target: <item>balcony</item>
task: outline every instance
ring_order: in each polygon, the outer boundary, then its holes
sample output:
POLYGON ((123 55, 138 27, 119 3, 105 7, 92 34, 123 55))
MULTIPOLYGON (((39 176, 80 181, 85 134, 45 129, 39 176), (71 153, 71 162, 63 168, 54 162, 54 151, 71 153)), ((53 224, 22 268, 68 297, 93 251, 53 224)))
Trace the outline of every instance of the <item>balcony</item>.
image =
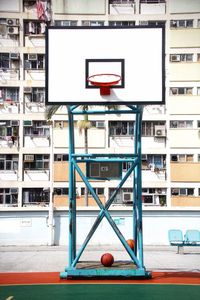
POLYGON ((135 5, 134 1, 130 0, 125 1, 123 0, 115 0, 113 1, 109 1, 109 14, 112 15, 121 15, 119 14, 127 15, 125 14, 131 15, 135 14, 135 5))
POLYGON ((0 148, 10 148, 14 149, 18 147, 19 145, 19 121, 17 120, 10 120, 12 121, 6 120, 0 120, 0 148))
POLYGON ((30 148, 41 147, 39 148, 45 147, 49 147, 50 145, 50 131, 49 126, 48 126, 46 121, 40 121, 24 120, 24 127, 23 146, 26 148, 30 148))
POLYGON ((24 113, 44 113, 46 109, 45 104, 46 103, 40 102, 25 102, 24 105, 24 113))
POLYGON ((16 188, 1 188, 0 191, 0 207, 17 207, 18 205, 18 189, 16 188))
POLYGON ((43 54, 31 53, 27 53, 29 54, 24 54, 24 79, 27 80, 31 80, 40 81, 45 79, 45 55, 43 54))
POLYGON ((23 188, 22 193, 22 206, 24 207, 33 206, 37 206, 44 207, 49 205, 50 197, 50 193, 49 188, 23 188))
POLYGON ((166 10, 166 5, 165 0, 154 0, 150 1, 142 0, 140 2, 140 13, 143 14, 153 15, 158 14, 165 14, 166 10))
POLYGON ((49 181, 50 179, 50 174, 49 159, 49 155, 47 154, 24 154, 23 157, 24 177, 24 181, 49 181))
POLYGON ((19 102, 13 101, 10 99, 6 99, 5 101, 1 101, 0 99, 0 114, 16 113, 17 115, 20 111, 20 106, 19 102))
POLYGON ((1 29, 0 27, 1 39, 1 47, 18 47, 19 45, 19 38, 20 26, 19 19, 1 18, 0 23, 1 29))
POLYGON ((31 20, 31 21, 28 20, 24 22, 24 39, 25 47, 45 47, 45 32, 46 24, 45 22, 35 21, 31 20))
POLYGON ((14 154, 1 154, 0 159, 0 180, 2 181, 6 181, 6 182, 15 180, 15 182, 18 178, 18 159, 19 159, 18 155, 14 154))
POLYGON ((49 181, 50 179, 50 170, 30 170, 26 169, 25 171, 24 169, 24 181, 32 181, 30 182, 35 181, 49 181))
POLYGON ((10 84, 14 81, 15 81, 19 80, 19 76, 20 74, 19 69, 0 69, 0 83, 3 84, 10 84))

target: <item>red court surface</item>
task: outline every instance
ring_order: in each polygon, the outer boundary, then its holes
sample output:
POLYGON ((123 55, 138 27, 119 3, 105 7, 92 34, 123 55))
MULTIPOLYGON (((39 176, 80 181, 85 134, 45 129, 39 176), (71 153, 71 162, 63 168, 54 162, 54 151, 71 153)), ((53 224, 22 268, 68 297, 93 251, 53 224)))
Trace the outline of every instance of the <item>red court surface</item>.
POLYGON ((60 272, 35 272, 31 273, 0 273, 0 285, 14 285, 37 284, 95 284, 117 284, 121 283, 126 284, 173 284, 200 285, 200 272, 152 272, 152 278, 150 279, 100 279, 59 279, 60 272))

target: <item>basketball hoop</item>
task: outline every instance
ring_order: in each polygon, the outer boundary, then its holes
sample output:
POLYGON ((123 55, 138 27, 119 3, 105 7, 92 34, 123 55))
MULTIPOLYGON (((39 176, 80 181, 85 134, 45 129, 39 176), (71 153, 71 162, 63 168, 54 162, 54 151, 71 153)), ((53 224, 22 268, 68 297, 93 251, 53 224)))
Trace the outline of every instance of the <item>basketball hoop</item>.
POLYGON ((98 74, 90 76, 89 76, 87 80, 93 85, 96 86, 100 87, 100 95, 110 95, 110 88, 114 85, 118 84, 121 79, 121 76, 115 74, 111 74, 107 73, 109 74, 98 74))

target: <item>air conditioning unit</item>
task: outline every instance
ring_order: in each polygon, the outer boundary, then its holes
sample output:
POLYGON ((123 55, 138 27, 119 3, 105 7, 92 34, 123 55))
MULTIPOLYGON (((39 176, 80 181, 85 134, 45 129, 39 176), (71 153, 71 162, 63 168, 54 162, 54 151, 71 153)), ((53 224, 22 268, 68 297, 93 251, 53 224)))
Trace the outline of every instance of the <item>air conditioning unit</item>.
POLYGON ((162 189, 161 188, 157 188, 157 190, 156 188, 157 194, 162 194, 162 189))
POLYGON ((97 121, 96 124, 96 128, 104 128, 105 126, 105 125, 104 121, 97 121))
POLYGON ((166 133, 165 126, 159 125, 157 126, 155 126, 155 137, 165 137, 166 135, 166 133))
POLYGON ((8 34, 13 35, 18 35, 19 33, 19 28, 18 27, 10 26, 8 28, 8 34))
POLYGON ((133 193, 129 192, 124 192, 123 195, 123 203, 128 203, 133 202, 133 193))
POLYGON ((28 54, 28 60, 33 61, 37 60, 37 54, 28 54))
POLYGON ((28 93, 26 94, 31 93, 32 93, 32 87, 24 87, 24 93, 28 93))
POLYGON ((9 58, 10 56, 10 59, 14 60, 18 60, 19 58, 19 53, 10 53, 9 58))
POLYGON ((19 126, 19 121, 17 120, 12 120, 11 122, 11 126, 19 126))
POLYGON ((33 126, 33 121, 31 120, 24 120, 23 123, 24 127, 29 127, 33 126))
POLYGON ((10 26, 14 26, 19 25, 19 19, 7 19, 7 25, 10 26))
POLYGON ((24 161, 27 162, 33 162, 34 160, 34 155, 32 154, 28 154, 24 155, 24 161))
POLYGON ((171 55, 170 58, 171 61, 174 62, 180 62, 181 58, 181 56, 179 55, 171 55))

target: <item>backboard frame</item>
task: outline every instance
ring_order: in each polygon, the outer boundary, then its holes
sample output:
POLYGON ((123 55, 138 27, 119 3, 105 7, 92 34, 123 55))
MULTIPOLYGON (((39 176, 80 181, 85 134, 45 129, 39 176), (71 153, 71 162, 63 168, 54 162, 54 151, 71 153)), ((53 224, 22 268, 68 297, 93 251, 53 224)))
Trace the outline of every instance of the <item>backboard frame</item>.
MULTIPOLYGON (((118 26, 114 27, 108 26, 93 27, 89 26, 71 26, 67 27, 61 26, 50 26, 46 28, 46 41, 45 48, 46 54, 45 61, 46 65, 45 72, 45 99, 46 105, 90 105, 94 104, 99 105, 106 105, 110 104, 123 105, 146 105, 165 104, 165 27, 161 25, 159 26, 118 26), (114 30, 135 30, 144 29, 146 30, 154 28, 161 31, 161 37, 160 46, 161 50, 160 57, 160 74, 161 78, 160 81, 161 87, 159 87, 160 91, 160 100, 142 100, 134 99, 128 100, 114 100, 108 97, 102 97, 101 101, 97 101, 94 96, 93 99, 95 100, 88 100, 87 97, 83 100, 77 99, 76 95, 74 98, 76 100, 72 100, 72 97, 65 101, 59 99, 55 101, 52 101, 52 97, 49 96, 50 91, 49 86, 51 83, 49 79, 50 73, 52 71, 50 61, 50 48, 50 35, 51 30, 85 30, 86 33, 88 29, 89 30, 105 30, 109 29, 114 30)), ((123 57, 117 58, 110 58, 110 54, 108 60, 118 61, 122 60, 123 70, 123 78, 126 73, 126 67, 125 62, 123 57)), ((115 86, 112 88, 118 90, 126 86, 126 80, 123 80, 121 86, 115 86)), ((88 91, 93 90, 98 88, 87 85, 84 81, 84 86, 88 91)), ((86 69, 88 69, 86 65, 88 61, 91 61, 95 58, 86 58, 85 63, 86 69)), ((101 61, 106 59, 98 58, 97 56, 96 60, 101 61)), ((86 78, 88 70, 84 74, 85 78, 86 78)), ((74 89, 76 89, 76 83, 74 83, 74 89)), ((67 87, 67 81, 64 86, 67 87)))

